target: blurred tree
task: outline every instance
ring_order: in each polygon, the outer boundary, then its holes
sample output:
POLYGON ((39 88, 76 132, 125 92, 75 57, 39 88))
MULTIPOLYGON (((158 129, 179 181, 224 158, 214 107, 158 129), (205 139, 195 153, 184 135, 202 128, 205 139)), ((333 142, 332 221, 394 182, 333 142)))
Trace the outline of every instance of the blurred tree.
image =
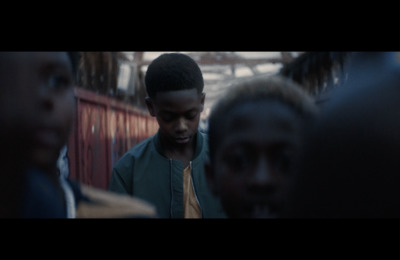
POLYGON ((119 68, 120 59, 126 60, 128 58, 121 52, 81 52, 80 72, 80 76, 79 81, 81 87, 101 94, 113 96, 117 93, 117 83, 119 68))
POLYGON ((123 52, 80 52, 81 56, 78 82, 80 87, 103 95, 115 97, 117 99, 129 103, 142 109, 145 108, 144 98, 146 94, 143 81, 143 74, 137 65, 138 63, 134 61, 138 61, 142 60, 143 52, 137 52, 133 53, 133 61, 128 57, 128 54, 123 52), (122 63, 129 64, 132 69, 130 73, 129 85, 127 90, 118 89, 118 78, 120 71, 120 67, 122 63))
POLYGON ((343 70, 344 64, 349 54, 348 52, 305 52, 291 62, 285 63, 279 73, 284 76, 290 78, 303 86, 306 90, 312 94, 317 95, 324 91, 326 87, 331 87, 342 83, 345 79, 344 71, 343 70))

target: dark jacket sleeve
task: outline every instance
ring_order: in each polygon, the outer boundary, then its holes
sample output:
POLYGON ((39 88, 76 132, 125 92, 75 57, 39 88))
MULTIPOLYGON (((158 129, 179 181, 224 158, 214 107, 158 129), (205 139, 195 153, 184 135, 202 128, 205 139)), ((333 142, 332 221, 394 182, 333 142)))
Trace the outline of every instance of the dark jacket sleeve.
POLYGON ((134 157, 127 154, 122 157, 120 161, 113 167, 111 178, 108 188, 108 190, 121 194, 126 194, 133 195, 133 183, 134 161, 134 157))

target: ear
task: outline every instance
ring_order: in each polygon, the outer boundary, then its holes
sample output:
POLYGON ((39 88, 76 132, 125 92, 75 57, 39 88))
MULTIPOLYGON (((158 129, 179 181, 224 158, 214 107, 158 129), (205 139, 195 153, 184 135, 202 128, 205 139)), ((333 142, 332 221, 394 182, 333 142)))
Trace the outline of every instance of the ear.
POLYGON ((200 99, 201 107, 201 112, 203 112, 204 108, 205 98, 206 94, 203 92, 201 95, 201 101, 200 99))
POLYGON ((217 186, 216 182, 216 178, 212 167, 209 159, 206 159, 204 162, 204 166, 206 179, 208 187, 212 193, 216 196, 218 196, 219 195, 217 186))
POLYGON ((150 97, 146 97, 145 100, 146 105, 149 112, 151 116, 155 117, 155 110, 153 102, 151 98, 150 97))

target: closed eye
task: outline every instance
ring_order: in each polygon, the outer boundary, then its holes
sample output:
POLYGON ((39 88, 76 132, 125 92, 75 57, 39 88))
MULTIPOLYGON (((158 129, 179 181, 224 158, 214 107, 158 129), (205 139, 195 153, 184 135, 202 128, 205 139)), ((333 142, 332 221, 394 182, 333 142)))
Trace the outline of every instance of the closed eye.
POLYGON ((247 170, 251 167, 253 163, 254 157, 252 157, 251 153, 246 150, 246 149, 241 147, 239 147, 231 149, 227 150, 226 149, 226 153, 223 157, 223 161, 226 166, 233 172, 242 173, 247 169, 247 170))
POLYGON ((49 88, 52 89, 57 90, 66 88, 72 86, 72 80, 68 77, 61 75, 54 75, 54 74, 49 76, 48 83, 49 88))
POLYGON ((195 119, 198 115, 198 112, 197 111, 193 111, 188 113, 185 115, 185 117, 186 119, 191 120, 195 119))

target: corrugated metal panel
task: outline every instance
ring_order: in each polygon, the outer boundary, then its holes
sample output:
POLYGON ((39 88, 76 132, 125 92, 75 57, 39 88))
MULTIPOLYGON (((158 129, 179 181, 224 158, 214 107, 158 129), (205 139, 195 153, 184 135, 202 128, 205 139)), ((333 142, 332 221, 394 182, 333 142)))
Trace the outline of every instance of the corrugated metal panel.
POLYGON ((68 154, 70 165, 70 178, 91 186, 103 189, 107 189, 111 175, 113 165, 120 159, 123 154, 135 145, 146 138, 155 134, 158 129, 158 125, 155 119, 147 113, 140 111, 129 105, 116 100, 110 97, 102 96, 90 91, 76 88, 75 93, 77 101, 77 118, 68 145, 68 154))

